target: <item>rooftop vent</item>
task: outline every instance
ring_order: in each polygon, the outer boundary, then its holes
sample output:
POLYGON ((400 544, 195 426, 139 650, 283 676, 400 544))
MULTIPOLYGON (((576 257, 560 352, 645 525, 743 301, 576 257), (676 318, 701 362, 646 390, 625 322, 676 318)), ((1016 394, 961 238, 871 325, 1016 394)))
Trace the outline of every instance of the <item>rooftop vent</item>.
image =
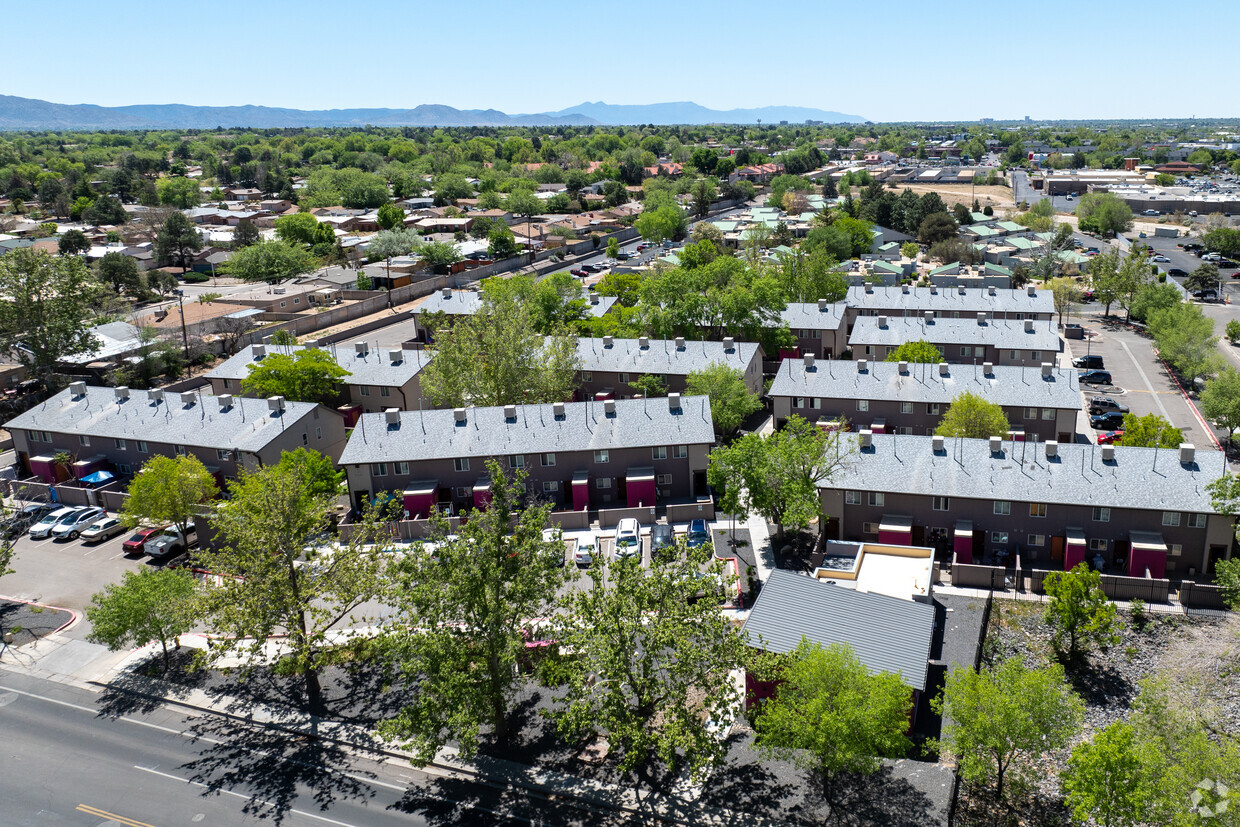
POLYGON ((354 343, 355 355, 359 357, 365 357, 368 353, 368 344, 364 341, 359 341, 354 343))
POLYGON ((869 294, 873 294, 873 284, 869 282, 865 282, 865 293, 869 294))
POLYGON ((158 404, 164 400, 164 391, 161 389, 153 389, 148 392, 148 398, 153 402, 158 404))
POLYGON ((684 337, 675 337, 675 346, 676 350, 685 350, 685 341, 684 337))
POLYGON ((910 292, 910 285, 906 284, 902 284, 902 293, 905 294, 909 294, 910 292))
POLYGON ((888 326, 888 317, 885 315, 879 315, 877 318, 877 324, 880 329, 886 329, 888 326))
POLYGON ((454 408, 454 421, 459 424, 466 422, 466 408, 454 408))
POLYGON ((517 416, 516 407, 515 405, 504 405, 504 416, 506 421, 515 421, 517 416))
POLYGON ((442 299, 450 299, 452 295, 452 292, 450 288, 444 287, 441 292, 442 299))
POLYGON ((984 362, 982 368, 983 376, 989 377, 993 377, 993 363, 989 362, 984 362))
POLYGON ((1049 440, 1045 442, 1045 454, 1048 459, 1057 457, 1058 453, 1058 447, 1059 443, 1055 440, 1049 440))
POLYGON ((1047 362, 1043 362, 1041 365, 1041 375, 1045 378, 1051 378, 1053 371, 1053 367, 1052 363, 1047 362))
POLYGON ((604 410, 604 414, 608 416, 615 416, 615 400, 611 399, 608 399, 603 401, 604 410))
POLYGON ((959 285, 958 288, 958 294, 962 296, 966 295, 967 291, 965 285, 959 285))
POLYGON ((995 454, 1001 453, 1002 449, 1002 437, 998 436, 990 436, 989 441, 990 453, 995 454))
POLYGON ((981 311, 977 313, 977 323, 980 325, 985 325, 987 318, 986 311, 981 311))
POLYGON ((260 360, 266 356, 266 346, 263 344, 256 344, 252 346, 252 355, 255 360, 260 360))
POLYGON ((640 349, 648 349, 650 344, 649 337, 645 336, 641 336, 638 340, 640 349))
POLYGON ((403 361, 403 349, 392 349, 388 351, 389 361, 393 364, 401 364, 403 361))
POLYGON ((612 347, 614 342, 614 338, 609 335, 603 336, 603 346, 607 348, 612 347))
POLYGON ((391 407, 384 410, 386 424, 390 426, 400 424, 400 408, 391 407))
POLYGON ((732 352, 735 348, 735 339, 732 337, 725 337, 723 340, 723 344, 725 352, 732 352))
POLYGON ((814 369, 815 357, 814 353, 805 353, 803 356, 803 365, 806 370, 814 369))
POLYGON ((668 398, 668 407, 670 412, 676 412, 681 410, 681 395, 678 393, 669 393, 668 398))
POLYGON ((1114 445, 1101 445, 1101 458, 1103 462, 1110 462, 1114 460, 1114 445))
POLYGON ((869 429, 864 429, 858 432, 858 443, 859 447, 864 448, 872 447, 872 431, 869 429))
POLYGON ((1181 443, 1179 449, 1180 459, 1180 463, 1186 465, 1195 463, 1195 448, 1193 444, 1189 443, 1181 443))
POLYGON ((828 302, 826 299, 818 299, 818 311, 823 312, 827 310, 828 302))
POLYGON ((565 414, 565 406, 563 402, 553 402, 553 414, 554 418, 559 419, 564 418, 565 414))
POLYGON ((935 453, 944 452, 944 437, 941 435, 932 435, 932 451, 935 453))
POLYGON ((1032 333, 1034 330, 1034 319, 1024 319, 1024 331, 1027 333, 1032 333))
POLYGON ((864 359, 859 359, 857 362, 857 373, 865 373, 868 369, 868 360, 864 359))
POLYGON ((274 412, 281 413, 283 412, 285 405, 285 400, 283 396, 277 396, 268 397, 267 401, 269 409, 274 412))
POLYGON ((909 367, 909 363, 905 360, 898 361, 898 373, 901 375, 907 375, 909 367))
POLYGON ((996 288, 993 286, 989 286, 988 289, 988 295, 992 297, 996 295, 996 288))
POLYGON ((930 284, 930 291, 931 295, 938 295, 938 287, 934 284, 930 284))
POLYGON ((114 389, 114 396, 119 401, 129 400, 129 388, 126 386, 119 386, 114 389))
POLYGON ((1036 295, 1036 286, 1031 284, 1027 286, 1027 295, 1032 297, 1036 295))
POLYGON ((86 395, 86 383, 78 381, 79 382, 73 382, 69 385, 71 394, 75 397, 81 397, 86 395))
POLYGON ((226 411, 232 407, 234 400, 233 394, 222 394, 217 397, 219 408, 222 411, 226 411))
POLYGON ((934 324, 935 316, 934 311, 928 310, 924 313, 925 324, 934 324))
POLYGON ((938 365, 938 372, 940 376, 950 376, 950 368, 948 362, 939 362, 938 365))
POLYGON ((598 305, 600 302, 600 298, 598 294, 594 292, 590 292, 590 305, 598 305))
POLYGON ((185 391, 180 394, 180 398, 182 405, 189 407, 194 405, 197 399, 197 394, 192 391, 185 391))

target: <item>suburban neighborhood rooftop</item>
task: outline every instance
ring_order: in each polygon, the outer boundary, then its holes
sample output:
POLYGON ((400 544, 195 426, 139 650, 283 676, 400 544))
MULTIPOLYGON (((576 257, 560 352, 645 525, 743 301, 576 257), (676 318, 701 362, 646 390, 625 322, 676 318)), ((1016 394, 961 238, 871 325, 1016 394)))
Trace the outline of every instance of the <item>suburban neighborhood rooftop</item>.
MULTIPOLYGON (((339 365, 351 373, 340 380, 344 385, 389 386, 402 386, 419 373, 431 359, 431 353, 421 350, 375 348, 366 343, 364 352, 351 342, 317 348, 333 357, 339 365), (399 359, 393 359, 394 354, 399 354, 399 359)), ((302 345, 249 345, 205 375, 207 379, 228 379, 240 382, 250 374, 250 366, 259 364, 268 356, 279 353, 290 354, 308 349, 302 345)))

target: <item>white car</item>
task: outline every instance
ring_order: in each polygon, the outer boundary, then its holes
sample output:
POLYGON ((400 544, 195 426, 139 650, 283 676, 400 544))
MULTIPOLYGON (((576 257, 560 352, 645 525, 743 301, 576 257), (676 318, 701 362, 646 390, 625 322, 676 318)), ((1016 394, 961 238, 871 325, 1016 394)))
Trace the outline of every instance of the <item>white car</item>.
POLYGON ((81 533, 82 540, 86 543, 100 542, 118 535, 125 531, 125 526, 116 517, 107 517, 97 520, 85 528, 81 533))
POLYGON ((52 540, 76 540, 82 531, 101 518, 106 516, 106 510, 96 507, 82 509, 58 522, 51 530, 52 540))
POLYGON ((640 526, 637 520, 633 518, 623 518, 619 523, 615 531, 613 556, 616 560, 640 555, 641 550, 640 541, 640 526))
POLYGON ((30 528, 29 535, 32 539, 44 539, 50 536, 52 529, 63 520, 68 518, 80 511, 82 507, 63 507, 48 514, 30 528))
POLYGON ((557 527, 549 527, 544 529, 542 535, 543 543, 548 546, 547 551, 549 561, 556 566, 563 566, 565 563, 565 551, 561 529, 557 527))
POLYGON ((578 536, 575 543, 573 558, 577 566, 590 566, 598 549, 598 541, 593 533, 578 536))

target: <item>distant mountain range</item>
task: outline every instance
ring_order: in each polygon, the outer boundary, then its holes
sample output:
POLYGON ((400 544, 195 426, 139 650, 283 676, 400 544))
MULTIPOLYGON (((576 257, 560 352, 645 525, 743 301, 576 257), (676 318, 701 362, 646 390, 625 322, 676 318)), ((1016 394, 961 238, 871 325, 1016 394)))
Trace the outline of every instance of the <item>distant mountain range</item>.
POLYGON ((121 130, 144 129, 212 129, 218 127, 288 128, 310 127, 413 126, 525 126, 662 124, 763 123, 818 121, 831 123, 863 121, 860 117, 801 107, 765 107, 758 109, 712 110, 690 102, 620 106, 588 102, 559 112, 511 115, 495 110, 460 110, 444 105, 423 104, 411 109, 368 108, 364 109, 304 110, 254 106, 213 107, 176 104, 105 107, 87 104, 61 104, 0 94, 0 130, 121 130))

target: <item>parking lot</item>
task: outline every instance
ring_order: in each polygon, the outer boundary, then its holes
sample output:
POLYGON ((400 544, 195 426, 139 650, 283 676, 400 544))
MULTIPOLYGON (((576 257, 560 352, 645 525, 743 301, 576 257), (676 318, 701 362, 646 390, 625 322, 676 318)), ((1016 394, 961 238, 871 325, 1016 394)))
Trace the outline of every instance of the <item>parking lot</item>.
MULTIPOLYGON (((1066 345, 1072 357, 1088 354, 1101 355, 1114 383, 1110 386, 1082 386, 1086 402, 1094 396, 1107 396, 1130 408, 1132 413, 1141 416, 1153 413, 1164 418, 1182 431, 1186 440, 1201 448, 1216 448, 1214 430, 1205 428, 1156 355, 1150 339, 1118 321, 1104 321, 1098 315, 1087 315, 1081 321, 1088 332, 1094 334, 1085 340, 1067 340, 1066 345)), ((1078 429, 1093 443, 1099 434, 1090 427, 1087 414, 1082 410, 1078 429)))

